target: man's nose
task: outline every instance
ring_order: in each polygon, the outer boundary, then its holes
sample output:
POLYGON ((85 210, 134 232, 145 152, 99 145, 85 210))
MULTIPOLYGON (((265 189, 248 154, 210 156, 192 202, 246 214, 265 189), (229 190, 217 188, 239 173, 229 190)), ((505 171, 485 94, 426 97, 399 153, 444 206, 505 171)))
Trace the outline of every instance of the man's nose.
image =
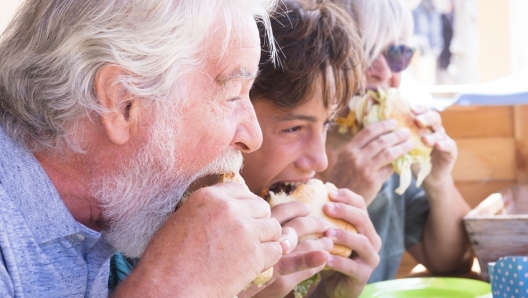
POLYGON ((368 73, 370 77, 379 81, 383 82, 387 81, 391 79, 393 75, 392 71, 389 66, 385 58, 381 52, 375 59, 372 63, 368 70, 368 73))
POLYGON ((236 129, 236 132, 232 142, 232 146, 244 153, 249 153, 259 149, 262 144, 263 139, 262 132, 257 119, 253 106, 248 98, 240 101, 239 111, 237 112, 240 116, 239 117, 239 123, 236 129))

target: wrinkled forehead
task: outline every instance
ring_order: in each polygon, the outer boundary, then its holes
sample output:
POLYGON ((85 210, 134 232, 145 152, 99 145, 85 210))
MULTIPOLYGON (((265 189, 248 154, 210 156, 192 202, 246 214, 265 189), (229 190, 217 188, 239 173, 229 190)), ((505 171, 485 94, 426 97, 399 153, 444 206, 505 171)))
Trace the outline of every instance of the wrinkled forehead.
POLYGON ((218 13, 213 25, 208 34, 208 38, 204 38, 204 49, 207 49, 209 55, 216 61, 223 59, 228 52, 230 48, 256 48, 260 49, 260 42, 259 33, 255 19, 249 11, 238 10, 236 11, 225 11, 218 13))

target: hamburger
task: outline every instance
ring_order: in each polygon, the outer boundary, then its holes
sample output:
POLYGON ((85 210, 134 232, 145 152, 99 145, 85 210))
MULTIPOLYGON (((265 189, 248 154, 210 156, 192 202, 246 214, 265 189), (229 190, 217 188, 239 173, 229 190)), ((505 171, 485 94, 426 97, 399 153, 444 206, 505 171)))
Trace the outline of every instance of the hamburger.
MULTIPOLYGON (((323 210, 324 205, 329 201, 329 195, 331 191, 337 190, 337 187, 331 183, 324 183, 317 179, 311 179, 304 183, 280 183, 272 185, 269 190, 267 189, 263 190, 264 197, 272 207, 280 204, 297 201, 305 203, 311 206, 311 213, 307 216, 312 217, 318 217, 327 220, 332 228, 341 229, 358 233, 354 226, 344 220, 328 217, 323 210)), ((295 286, 293 290, 295 298, 301 298, 306 296, 309 291, 310 287, 318 283, 320 279, 318 273, 295 286)), ((340 245, 335 244, 329 253, 347 258, 351 255, 352 251, 350 248, 340 245)), ((299 238, 299 242, 312 239, 318 239, 324 236, 321 232, 304 236, 299 238)))
MULTIPOLYGON (((281 187, 277 193, 270 189, 267 199, 271 207, 281 204, 296 201, 305 203, 311 206, 311 213, 307 216, 312 217, 318 217, 327 220, 332 228, 341 229, 358 233, 357 232, 354 226, 343 220, 329 217, 324 213, 323 208, 326 203, 329 202, 329 193, 332 191, 337 190, 337 187, 331 183, 324 184, 323 182, 317 179, 311 179, 304 183, 289 183, 281 185, 287 187, 281 187)), ((335 244, 330 253, 344 257, 349 257, 353 251, 347 247, 335 244)), ((300 243, 305 240, 316 239, 323 237, 322 233, 303 236, 299 240, 300 243)))
POLYGON ((401 95, 397 88, 390 88, 385 90, 379 89, 376 91, 368 90, 364 96, 357 96, 351 99, 349 106, 350 111, 347 117, 338 119, 339 132, 343 134, 348 133, 349 130, 354 134, 363 128, 386 119, 395 119, 397 123, 396 129, 404 128, 408 128, 411 133, 410 139, 413 143, 413 150, 394 161, 391 164, 394 171, 400 175, 400 184, 395 193, 403 194, 410 185, 412 178, 411 164, 417 164, 419 168, 416 179, 416 186, 420 187, 423 181, 431 171, 432 167, 431 160, 431 153, 433 148, 426 145, 422 142, 422 137, 433 132, 428 128, 420 127, 416 125, 414 115, 409 104, 401 95))

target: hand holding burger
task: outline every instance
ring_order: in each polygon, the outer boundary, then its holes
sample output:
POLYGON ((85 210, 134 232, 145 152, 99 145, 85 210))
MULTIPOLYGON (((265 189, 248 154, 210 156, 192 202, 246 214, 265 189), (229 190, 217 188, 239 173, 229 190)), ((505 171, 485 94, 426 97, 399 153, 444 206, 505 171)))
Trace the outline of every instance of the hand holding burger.
MULTIPOLYGON (((327 216, 322 209, 327 202, 330 202, 329 197, 330 192, 338 189, 333 184, 328 182, 325 184, 321 181, 317 179, 310 179, 309 181, 300 184, 293 189, 290 187, 289 192, 282 191, 276 194, 272 190, 269 194, 269 199, 268 201, 271 207, 281 204, 296 201, 306 203, 312 207, 312 212, 307 216, 315 217, 319 217, 327 220, 332 228, 336 228, 357 233, 355 227, 349 223, 343 220, 327 216)), ((336 244, 330 252, 331 254, 338 255, 345 257, 349 257, 352 252, 350 248, 339 245, 336 244)), ((317 239, 323 237, 322 233, 308 235, 299 239, 299 242, 311 239, 317 239)))
POLYGON ((407 128, 411 133, 410 139, 413 144, 413 149, 408 153, 400 157, 392 162, 392 167, 401 176, 400 185, 395 192, 402 195, 410 185, 412 176, 411 167, 412 164, 418 164, 420 169, 417 175, 416 186, 420 187, 423 181, 431 171, 432 167, 431 158, 432 147, 425 144, 421 139, 425 136, 432 133, 432 130, 424 125, 418 126, 415 122, 415 116, 409 104, 401 95, 398 89, 394 88, 390 88, 385 90, 381 89, 374 91, 369 90, 364 96, 359 97, 355 97, 350 101, 349 106, 350 112, 347 118, 338 119, 339 131, 345 134, 349 129, 355 133, 365 127, 386 119, 393 119, 397 122, 395 129, 407 128))

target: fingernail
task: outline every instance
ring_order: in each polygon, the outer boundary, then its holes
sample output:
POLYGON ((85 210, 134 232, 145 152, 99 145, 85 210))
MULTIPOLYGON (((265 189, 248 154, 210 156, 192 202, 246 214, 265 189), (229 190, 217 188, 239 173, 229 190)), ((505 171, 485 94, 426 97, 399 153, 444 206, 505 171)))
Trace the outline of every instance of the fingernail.
POLYGON ((333 213, 335 211, 336 207, 337 206, 333 203, 327 203, 328 207, 327 207, 329 212, 333 213))
POLYGON ((330 238, 335 239, 336 234, 336 230, 332 228, 328 229, 326 232, 326 236, 330 238))
POLYGON ((334 199, 338 198, 339 194, 339 191, 335 190, 333 192, 332 190, 329 194, 329 196, 333 199, 334 199))
POLYGON ((390 122, 388 123, 390 127, 390 128, 394 128, 397 124, 397 121, 394 119, 389 119, 388 121, 390 122))
POLYGON ((334 245, 334 244, 333 240, 326 236, 322 238, 325 242, 325 246, 328 250, 328 251, 332 249, 334 245))
POLYGON ((335 261, 335 256, 331 254, 330 254, 328 259, 327 261, 327 265, 329 266, 333 266, 335 261))
POLYGON ((292 249, 292 245, 290 241, 286 239, 283 239, 281 242, 283 246, 284 253, 286 254, 290 253, 291 249, 292 249))

